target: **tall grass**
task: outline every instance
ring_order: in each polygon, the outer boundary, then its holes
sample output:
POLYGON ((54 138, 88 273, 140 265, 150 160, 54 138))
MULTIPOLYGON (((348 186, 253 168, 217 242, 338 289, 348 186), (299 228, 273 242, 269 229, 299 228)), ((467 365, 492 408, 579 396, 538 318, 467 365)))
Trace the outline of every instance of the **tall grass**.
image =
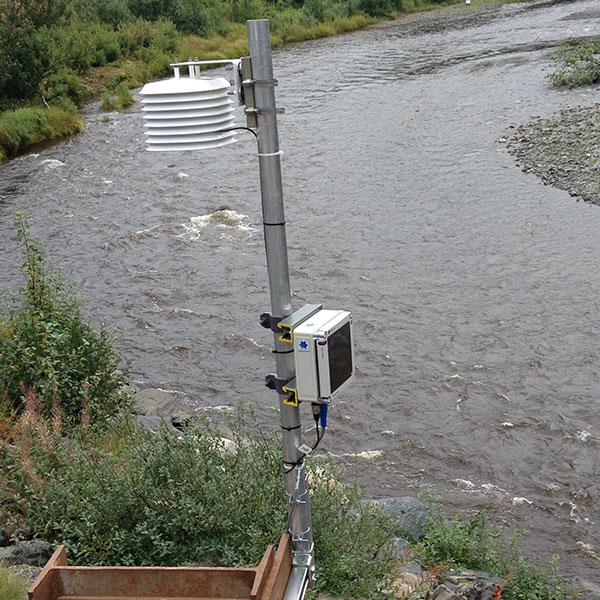
POLYGON ((429 499, 430 515, 425 535, 415 548, 416 555, 423 564, 436 570, 454 568, 485 571, 504 578, 502 590, 497 597, 503 600, 561 600, 565 598, 564 581, 558 574, 558 557, 555 556, 547 567, 525 560, 518 546, 518 541, 525 533, 521 529, 508 538, 503 530, 491 524, 484 509, 470 516, 459 513, 452 518, 448 518, 440 504, 433 498, 429 499))
POLYGON ((0 562, 0 598, 3 600, 25 600, 27 596, 25 582, 8 567, 0 562))
MULTIPOLYGON (((85 423, 69 430, 69 439, 64 437, 65 428, 55 416, 51 425, 44 419, 32 395, 27 407, 4 437, 11 443, 0 444, 0 472, 4 501, 0 508, 0 517, 13 529, 24 523, 43 539, 66 544, 70 562, 77 564, 177 565, 210 562, 232 566, 257 565, 267 545, 278 541, 287 523, 287 503, 281 465, 280 432, 263 431, 242 406, 226 425, 236 445, 235 452, 225 452, 220 431, 207 423, 188 427, 178 438, 165 428, 154 435, 141 427, 133 417, 121 414, 100 430, 85 423)), ((319 573, 317 590, 350 598, 374 598, 391 579, 396 562, 384 515, 376 507, 363 505, 358 488, 341 488, 328 468, 315 471, 312 489, 312 511, 319 573)))
POLYGON ((12 111, 6 111, 0 115, 0 154, 7 156, 14 156, 27 147, 50 140, 74 134, 83 130, 83 121, 70 111, 55 107, 49 109, 41 108, 23 108, 12 111))

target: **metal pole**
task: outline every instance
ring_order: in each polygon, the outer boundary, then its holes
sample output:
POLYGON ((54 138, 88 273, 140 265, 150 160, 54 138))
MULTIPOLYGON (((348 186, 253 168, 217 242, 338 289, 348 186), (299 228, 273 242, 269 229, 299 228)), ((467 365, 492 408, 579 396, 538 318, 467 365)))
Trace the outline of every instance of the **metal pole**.
MULTIPOLYGON (((292 313, 292 306, 288 264, 280 158, 277 124, 269 20, 247 20, 249 49, 254 85, 254 99, 257 118, 257 135, 264 231, 272 315, 283 318, 292 313)), ((283 444, 283 460, 286 471, 286 489, 288 500, 288 525, 292 543, 293 567, 304 570, 309 581, 314 580, 314 551, 307 475, 303 464, 296 465, 301 458, 301 425, 299 408, 283 404, 286 395, 279 395, 279 402, 283 444)), ((274 335, 277 377, 286 380, 293 378, 295 373, 293 355, 289 350, 289 344, 278 341, 278 335, 274 335)))

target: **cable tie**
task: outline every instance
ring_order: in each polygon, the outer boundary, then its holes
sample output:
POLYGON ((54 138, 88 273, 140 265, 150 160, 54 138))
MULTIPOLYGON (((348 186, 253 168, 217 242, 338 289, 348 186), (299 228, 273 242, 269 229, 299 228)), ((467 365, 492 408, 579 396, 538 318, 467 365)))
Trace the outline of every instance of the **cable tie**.
POLYGON ((272 353, 277 354, 290 354, 294 352, 294 349, 290 349, 292 350, 279 351, 281 350, 272 350, 272 353))
POLYGON ((302 426, 300 425, 296 425, 298 426, 290 427, 280 426, 281 428, 287 431, 292 431, 300 428, 302 426))
POLYGON ((277 223, 263 223, 264 226, 285 226, 286 222, 284 220, 283 222, 277 223))
POLYGON ((258 156, 260 157, 279 156, 283 156, 283 152, 284 151, 280 150, 276 152, 266 153, 260 153, 259 151, 258 156))

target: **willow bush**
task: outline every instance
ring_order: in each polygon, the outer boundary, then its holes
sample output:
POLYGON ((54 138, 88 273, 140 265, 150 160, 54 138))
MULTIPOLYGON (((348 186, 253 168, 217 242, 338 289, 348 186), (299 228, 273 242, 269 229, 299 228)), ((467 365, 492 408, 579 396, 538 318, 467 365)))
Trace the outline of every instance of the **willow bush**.
POLYGON ((23 247, 24 259, 22 270, 25 281, 14 294, 6 294, 0 312, 0 402, 3 407, 18 412, 22 411, 28 390, 34 389, 41 402, 43 412, 49 417, 53 405, 59 402, 66 418, 77 420, 84 407, 96 417, 103 417, 128 404, 128 397, 124 390, 127 373, 120 365, 120 358, 114 347, 114 338, 103 324, 95 329, 82 313, 83 302, 74 285, 66 281, 59 270, 52 266, 37 237, 32 235, 22 215, 18 215, 17 235, 23 247))
MULTIPOLYGON (((204 564, 235 566, 257 566, 268 544, 276 544, 287 527, 287 503, 281 465, 282 452, 279 432, 263 431, 241 406, 227 424, 228 436, 236 443, 236 452, 225 451, 221 431, 207 422, 188 427, 177 437, 165 427, 154 434, 142 427, 133 417, 123 414, 101 429, 82 424, 69 430, 68 440, 57 417, 50 425, 36 407, 35 395, 29 394, 27 409, 4 436, 9 442, 0 447, 0 489, 4 500, 0 507, 0 517, 13 532, 25 524, 40 538, 66 545, 71 564, 175 565, 204 564)), ((357 487, 342 487, 328 468, 315 469, 312 486, 312 509, 318 568, 317 591, 353 598, 381 597, 398 561, 394 557, 387 519, 376 507, 364 505, 357 487)))

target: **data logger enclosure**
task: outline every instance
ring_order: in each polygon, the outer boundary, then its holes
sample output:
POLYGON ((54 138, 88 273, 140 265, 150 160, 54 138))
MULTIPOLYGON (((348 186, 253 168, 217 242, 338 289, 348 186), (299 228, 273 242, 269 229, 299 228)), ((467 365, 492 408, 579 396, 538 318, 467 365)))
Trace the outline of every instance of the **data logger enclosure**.
POLYGON ((282 389, 295 393, 295 402, 304 401, 319 403, 328 403, 349 384, 354 375, 354 359, 352 333, 352 317, 350 312, 342 310, 329 310, 320 308, 320 305, 307 305, 280 323, 280 328, 285 331, 280 340, 293 343, 296 377, 282 389))

